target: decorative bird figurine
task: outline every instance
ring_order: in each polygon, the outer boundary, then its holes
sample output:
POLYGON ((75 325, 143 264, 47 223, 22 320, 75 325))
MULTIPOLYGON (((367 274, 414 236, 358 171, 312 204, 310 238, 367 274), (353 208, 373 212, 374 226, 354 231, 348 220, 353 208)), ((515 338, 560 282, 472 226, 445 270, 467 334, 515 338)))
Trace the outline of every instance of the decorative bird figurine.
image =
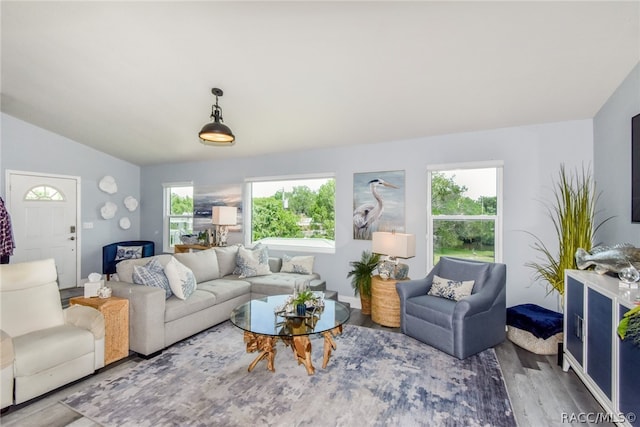
POLYGON ((375 199, 375 204, 367 203, 360 206, 355 209, 353 215, 353 219, 354 239, 370 240, 372 234, 377 228, 377 222, 383 213, 384 205, 384 201, 382 197, 378 192, 377 187, 382 186, 397 189, 398 187, 379 178, 372 180, 368 183, 372 194, 375 199))

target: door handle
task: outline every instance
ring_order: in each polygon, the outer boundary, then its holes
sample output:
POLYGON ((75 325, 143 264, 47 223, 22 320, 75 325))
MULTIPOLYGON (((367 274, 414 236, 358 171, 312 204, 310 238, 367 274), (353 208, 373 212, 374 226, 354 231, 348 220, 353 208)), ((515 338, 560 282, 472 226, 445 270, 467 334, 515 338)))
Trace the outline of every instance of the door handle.
POLYGON ((73 236, 68 239, 74 241, 75 239, 75 237, 73 236))

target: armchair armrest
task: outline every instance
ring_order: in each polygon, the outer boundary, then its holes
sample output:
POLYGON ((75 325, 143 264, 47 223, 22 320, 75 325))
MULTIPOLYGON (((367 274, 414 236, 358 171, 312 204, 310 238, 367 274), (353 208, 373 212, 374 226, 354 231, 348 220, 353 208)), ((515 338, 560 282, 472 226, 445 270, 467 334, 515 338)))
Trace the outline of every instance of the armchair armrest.
POLYGON ((14 361, 14 351, 13 346, 12 337, 2 330, 0 330, 0 369, 4 369, 6 367, 11 365, 14 361))
POLYGON ((129 319, 130 331, 129 335, 130 349, 143 355, 149 355, 163 349, 165 341, 164 331, 166 298, 164 289, 123 282, 109 282, 113 296, 129 299, 129 319))
POLYGON ((96 340, 104 339, 105 329, 105 323, 103 314, 94 308, 80 305, 73 305, 63 310, 65 323, 71 325, 73 325, 91 332, 96 340))
POLYGON ((470 317, 479 313, 489 311, 493 306, 496 299, 494 294, 487 292, 480 292, 464 298, 457 302, 454 311, 454 318, 461 319, 466 317, 470 317))
POLYGON ((431 284, 431 280, 427 280, 425 276, 425 278, 413 280, 403 281, 398 281, 396 284, 396 289, 398 293, 400 300, 403 301, 409 298, 417 296, 426 294, 431 284))

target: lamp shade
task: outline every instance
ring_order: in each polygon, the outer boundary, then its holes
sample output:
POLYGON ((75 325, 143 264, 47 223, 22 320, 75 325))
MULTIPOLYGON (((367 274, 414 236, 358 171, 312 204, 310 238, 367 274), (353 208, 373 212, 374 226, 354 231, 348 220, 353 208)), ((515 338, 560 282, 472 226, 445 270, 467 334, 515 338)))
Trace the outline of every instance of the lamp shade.
POLYGON ((214 206, 212 209, 212 224, 217 225, 237 225, 237 212, 238 208, 229 206, 214 206))
POLYGON ((230 145, 234 142, 235 138, 232 132, 229 127, 218 121, 214 121, 205 125, 200 132, 199 136, 203 144, 226 144, 230 145))
POLYGON ((408 258, 415 256, 415 235, 411 234, 384 232, 374 232, 372 238, 372 252, 387 255, 391 257, 408 258))

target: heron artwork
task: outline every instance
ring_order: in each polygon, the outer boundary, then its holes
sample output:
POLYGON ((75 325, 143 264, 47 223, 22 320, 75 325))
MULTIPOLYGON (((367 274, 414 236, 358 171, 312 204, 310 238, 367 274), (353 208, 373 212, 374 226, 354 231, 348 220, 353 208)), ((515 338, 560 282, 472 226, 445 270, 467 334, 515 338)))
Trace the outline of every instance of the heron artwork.
POLYGON ((377 177, 368 182, 371 193, 375 199, 375 203, 365 203, 356 208, 353 213, 353 219, 354 239, 370 240, 373 232, 377 230, 378 221, 382 215, 384 208, 384 200, 378 191, 380 186, 397 189, 398 187, 377 177))

